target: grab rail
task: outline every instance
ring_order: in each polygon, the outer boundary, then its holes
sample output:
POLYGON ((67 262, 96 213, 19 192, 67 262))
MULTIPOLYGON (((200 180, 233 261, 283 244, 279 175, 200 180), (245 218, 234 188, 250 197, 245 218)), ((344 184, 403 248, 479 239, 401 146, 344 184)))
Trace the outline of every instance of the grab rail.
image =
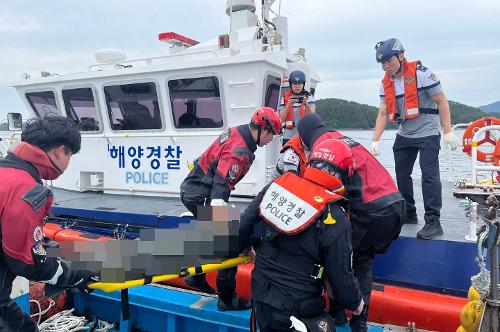
MULTIPOLYGON (((89 71, 91 71, 95 68, 101 68, 104 66, 115 65, 119 65, 123 66, 128 64, 129 65, 136 63, 144 62, 143 66, 152 65, 153 61, 161 59, 166 60, 170 59, 174 57, 182 56, 197 55, 205 53, 210 53, 214 55, 214 57, 218 57, 220 55, 216 51, 212 50, 201 50, 198 51, 168 55, 156 57, 127 60, 115 62, 110 62, 95 64, 89 66, 89 71)), ((160 64, 162 63, 157 63, 160 64)))

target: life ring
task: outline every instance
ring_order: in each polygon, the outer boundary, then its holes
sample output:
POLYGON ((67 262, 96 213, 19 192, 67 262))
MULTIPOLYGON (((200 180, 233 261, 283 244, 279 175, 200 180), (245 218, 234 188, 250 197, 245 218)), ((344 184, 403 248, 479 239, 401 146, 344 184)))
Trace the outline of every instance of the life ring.
MULTIPOLYGON (((463 135, 462 142, 463 147, 463 151, 470 155, 471 155, 472 145, 472 139, 475 133, 481 128, 486 126, 495 125, 500 125, 500 119, 493 117, 484 117, 473 122, 467 127, 463 135)), ((477 153, 477 160, 484 162, 492 162, 493 160, 494 152, 490 152, 480 151, 478 148, 477 153)), ((478 147, 483 144, 487 143, 491 144, 496 147, 497 141, 492 138, 489 130, 485 134, 485 138, 477 142, 478 147)))
POLYGON ((496 142, 495 148, 492 154, 492 163, 496 166, 500 166, 500 140, 499 138, 496 142))

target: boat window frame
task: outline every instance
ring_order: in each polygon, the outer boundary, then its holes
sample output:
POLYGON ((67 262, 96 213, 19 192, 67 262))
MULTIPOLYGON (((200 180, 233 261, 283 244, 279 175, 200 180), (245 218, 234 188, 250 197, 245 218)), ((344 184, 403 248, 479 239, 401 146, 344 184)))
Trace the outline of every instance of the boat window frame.
MULTIPOLYGON (((77 85, 69 85, 61 87, 60 92, 61 101, 62 101, 67 119, 68 117, 68 112, 65 107, 65 104, 63 92, 65 90, 69 90, 86 88, 90 88, 92 92, 94 99, 94 103, 96 107, 96 112, 101 125, 99 131, 81 131, 79 130, 81 134, 98 134, 103 133, 105 124, 103 119, 99 96, 97 87, 92 84, 79 84, 77 85)), ((106 125, 110 126, 109 123, 106 125)))
POLYGON ((63 109, 61 106, 61 100, 59 99, 60 95, 59 96, 58 91, 55 87, 52 87, 48 88, 39 88, 27 89, 23 91, 23 97, 27 104, 30 108, 32 113, 38 118, 42 118, 30 100, 27 96, 28 93, 32 93, 47 92, 49 91, 54 93, 55 101, 58 112, 57 115, 60 116, 65 116, 65 113, 63 113, 63 109))
POLYGON ((147 78, 141 77, 143 78, 128 80, 108 81, 103 83, 101 86, 101 91, 104 105, 105 109, 106 118, 108 123, 108 128, 111 132, 116 133, 150 133, 161 132, 165 131, 166 127, 166 121, 162 104, 161 83, 158 79, 150 78, 152 77, 147 78), (128 129, 122 130, 112 129, 112 119, 109 114, 106 96, 105 91, 105 87, 121 85, 139 84, 143 84, 145 83, 154 83, 156 89, 161 123, 161 127, 154 129, 142 129, 132 130, 128 129))
POLYGON ((283 87, 282 81, 283 73, 279 73, 275 71, 270 70, 266 70, 265 72, 264 70, 263 82, 262 101, 262 105, 265 105, 267 89, 267 80, 268 76, 273 76, 278 79, 279 83, 279 90, 277 103, 275 111, 279 114, 280 102, 281 102, 283 87))
POLYGON ((224 130, 228 128, 228 123, 226 103, 225 92, 224 85, 225 87, 224 81, 220 72, 209 71, 211 72, 198 72, 186 74, 179 74, 168 76, 167 77, 164 83, 165 83, 166 100, 168 104, 169 110, 169 117, 171 125, 172 130, 178 132, 214 132, 219 133, 224 130), (222 126, 215 128, 178 128, 175 126, 174 111, 171 104, 170 91, 169 87, 168 82, 172 80, 187 79, 192 79, 210 77, 216 77, 218 81, 219 85, 219 91, 221 104, 222 126))

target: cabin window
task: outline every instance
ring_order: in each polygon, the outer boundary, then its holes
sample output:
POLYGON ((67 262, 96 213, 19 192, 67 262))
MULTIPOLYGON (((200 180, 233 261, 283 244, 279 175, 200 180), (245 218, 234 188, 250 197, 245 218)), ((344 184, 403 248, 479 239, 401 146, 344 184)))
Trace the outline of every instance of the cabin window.
POLYGON ((67 115, 67 117, 74 121, 80 131, 98 131, 101 129, 98 115, 93 93, 91 88, 78 88, 63 90, 62 94, 67 115))
POLYGON ((150 82, 148 83, 139 83, 111 86, 104 87, 104 91, 109 118, 112 130, 136 130, 161 129, 162 125, 158 101, 158 97, 155 83, 150 82))
POLYGON ((264 105, 268 107, 270 107, 277 111, 278 107, 279 99, 281 84, 281 79, 278 77, 270 75, 267 75, 265 83, 266 89, 265 95, 264 98, 264 105))
POLYGON ((26 93, 26 97, 33 110, 39 118, 44 118, 48 115, 61 115, 57 107, 55 96, 54 92, 50 91, 43 91, 41 92, 34 92, 26 93))
POLYGON ((222 110, 220 94, 219 80, 214 76, 204 77, 172 80, 168 81, 168 85, 172 112, 173 113, 174 125, 177 128, 219 128, 223 126, 222 110))

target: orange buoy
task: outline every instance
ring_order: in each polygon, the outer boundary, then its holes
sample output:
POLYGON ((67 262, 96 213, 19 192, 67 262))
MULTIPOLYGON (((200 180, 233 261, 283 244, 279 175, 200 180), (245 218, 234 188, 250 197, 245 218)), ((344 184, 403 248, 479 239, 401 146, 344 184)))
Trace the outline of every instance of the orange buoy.
POLYGON ((60 225, 52 223, 45 223, 43 230, 45 236, 50 239, 57 242, 72 241, 105 241, 112 240, 112 238, 103 236, 101 235, 84 232, 77 231, 75 230, 62 228, 60 225))
POLYGON ((112 240, 112 238, 90 233, 82 232, 70 229, 62 229, 55 234, 55 242, 78 241, 107 241, 112 240))
MULTIPOLYGON (((463 151, 470 155, 472 150, 472 140, 475 133, 481 128, 486 126, 495 125, 500 125, 500 119, 493 117, 484 117, 473 122, 467 127, 463 135, 462 141, 463 147, 463 151)), ((478 149, 477 154, 477 160, 484 162, 492 162, 493 160, 494 152, 488 152, 482 151, 478 149)), ((485 138, 477 142, 478 147, 483 144, 489 143, 494 146, 496 146, 497 141, 492 138, 489 131, 485 133, 485 138)))
MULTIPOLYGON (((387 285, 375 284, 371 294, 371 299, 369 309, 369 321, 382 324, 391 324, 401 326, 407 326, 408 322, 414 322, 418 328, 423 329, 444 332, 455 332, 460 323, 460 313, 462 308, 467 302, 466 298, 459 297, 402 287, 387 285)), ((245 299, 251 299, 251 272, 253 268, 253 264, 238 265, 237 282, 237 292, 239 296, 245 299)), ((165 283, 175 286, 185 288, 190 288, 184 283, 184 279, 175 279, 165 283)), ((212 287, 216 288, 216 272, 209 272, 207 275, 207 280, 212 287)))
POLYGON ((58 232, 62 230, 62 228, 60 225, 53 223, 46 223, 43 228, 43 230, 44 236, 54 241, 55 241, 55 237, 58 232))

